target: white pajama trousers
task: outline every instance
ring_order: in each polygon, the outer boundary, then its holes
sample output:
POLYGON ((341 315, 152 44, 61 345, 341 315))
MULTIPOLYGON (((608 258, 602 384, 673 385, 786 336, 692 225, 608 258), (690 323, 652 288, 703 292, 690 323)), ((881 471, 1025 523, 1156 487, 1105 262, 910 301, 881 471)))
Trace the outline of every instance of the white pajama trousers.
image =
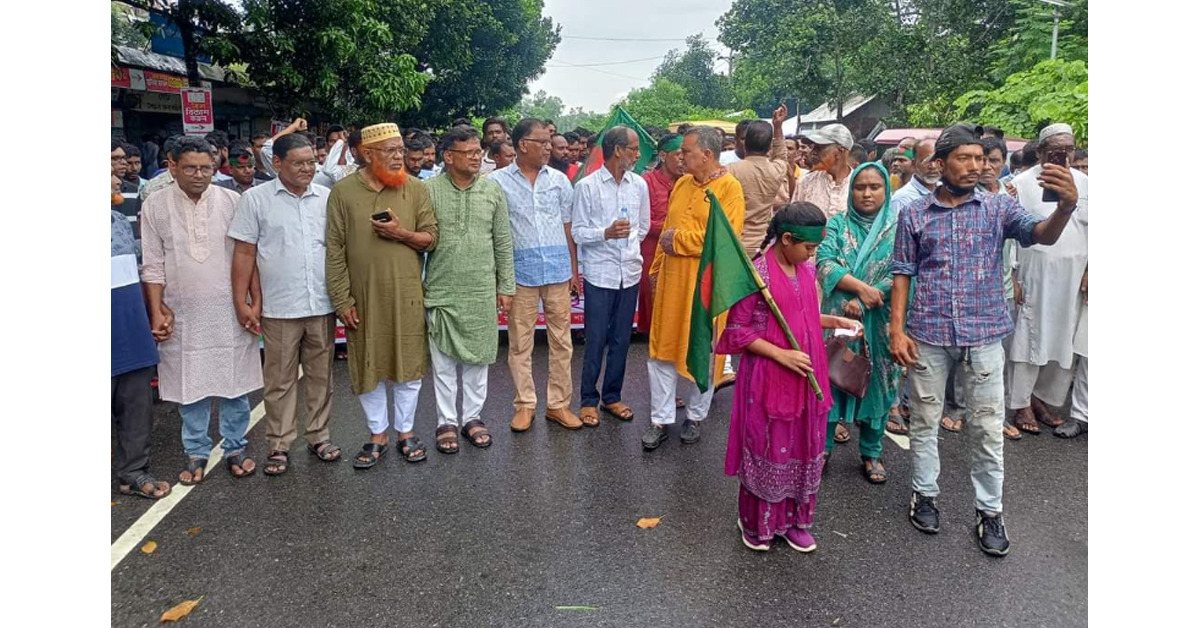
POLYGON ((422 382, 418 380, 398 382, 388 380, 380 382, 373 391, 359 395, 359 399, 367 418, 368 427, 374 436, 387 432, 389 422, 388 418, 387 389, 391 388, 393 392, 394 418, 395 429, 402 433, 411 432, 414 426, 415 412, 422 382))
POLYGON ((1030 407, 1033 394, 1051 407, 1059 407, 1065 404, 1073 376, 1072 365, 1062 366, 1056 362, 1050 362, 1043 366, 1020 362, 1009 362, 1008 368, 1010 377, 1006 378, 1010 383, 1008 408, 1016 410, 1030 407))
POLYGON ((433 371, 438 421, 438 426, 447 425, 459 425, 457 407, 458 369, 461 365, 462 372, 463 406, 463 423, 481 418, 481 414, 487 394, 488 380, 488 365, 463 364, 441 352, 431 338, 429 344, 433 371))
POLYGON ((1073 419, 1086 423, 1088 422, 1088 356, 1076 355, 1075 381, 1072 396, 1072 407, 1070 415, 1073 419))
POLYGON ((656 425, 672 425, 675 421, 677 410, 675 403, 677 384, 681 378, 685 390, 682 396, 686 404, 687 419, 699 422, 706 418, 710 407, 714 390, 713 385, 702 394, 695 383, 689 379, 680 377, 673 362, 651 359, 647 361, 651 396, 651 422, 656 425))

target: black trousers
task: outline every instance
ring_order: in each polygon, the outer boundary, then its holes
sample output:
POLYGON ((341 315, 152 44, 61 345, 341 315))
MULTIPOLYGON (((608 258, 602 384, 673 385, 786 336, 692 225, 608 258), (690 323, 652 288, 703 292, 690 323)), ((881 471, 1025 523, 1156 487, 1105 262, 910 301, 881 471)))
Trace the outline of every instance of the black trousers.
POLYGON ((117 480, 123 484, 135 484, 139 475, 149 472, 150 460, 150 443, 152 419, 153 393, 151 385, 154 370, 152 366, 124 373, 111 378, 111 402, 112 428, 116 436, 115 469, 117 480))

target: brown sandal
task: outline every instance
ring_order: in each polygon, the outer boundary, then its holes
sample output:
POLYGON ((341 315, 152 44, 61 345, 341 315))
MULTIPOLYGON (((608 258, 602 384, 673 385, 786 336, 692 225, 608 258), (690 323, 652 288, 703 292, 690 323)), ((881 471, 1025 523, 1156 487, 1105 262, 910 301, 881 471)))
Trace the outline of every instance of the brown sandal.
POLYGON ((942 418, 940 423, 941 428, 953 433, 958 433, 962 431, 963 423, 963 419, 955 419, 947 415, 942 418))
POLYGON ((590 427, 596 427, 599 423, 599 415, 596 407, 581 407, 580 409, 579 418, 584 425, 590 427))
POLYGON ((435 430, 436 449, 441 453, 446 454, 456 454, 459 450, 457 426, 451 424, 444 424, 435 430))
POLYGON ((606 404, 602 406, 603 410, 614 417, 622 421, 631 421, 634 417, 634 411, 622 402, 618 401, 610 404, 606 404))
POLYGON ((1015 425, 1020 431, 1036 435, 1042 433, 1038 425, 1030 408, 1025 408, 1015 412, 1014 421, 1015 425))
POLYGON ((1060 426, 1064 423, 1064 419, 1050 409, 1046 404, 1035 397, 1031 402, 1031 408, 1036 420, 1049 427, 1055 428, 1060 426))

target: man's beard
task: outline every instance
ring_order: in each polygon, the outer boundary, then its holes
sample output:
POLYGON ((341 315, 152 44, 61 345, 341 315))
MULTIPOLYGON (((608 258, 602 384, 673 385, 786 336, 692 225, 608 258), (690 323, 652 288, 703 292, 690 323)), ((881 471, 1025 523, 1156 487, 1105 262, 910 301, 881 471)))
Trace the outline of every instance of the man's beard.
POLYGON ((405 183, 408 175, 404 168, 394 172, 389 169, 383 161, 372 161, 369 165, 369 171, 372 176, 386 187, 391 188, 401 188, 405 183))
POLYGON ((565 160, 561 160, 557 159, 552 156, 549 162, 549 166, 558 170, 565 173, 568 169, 570 164, 565 160))
POLYGON ((928 188, 932 189, 935 188, 941 179, 940 173, 929 175, 914 171, 913 178, 915 178, 928 188))
POLYGON ((122 194, 118 192, 111 192, 111 196, 110 200, 112 206, 118 206, 124 204, 124 198, 122 194))

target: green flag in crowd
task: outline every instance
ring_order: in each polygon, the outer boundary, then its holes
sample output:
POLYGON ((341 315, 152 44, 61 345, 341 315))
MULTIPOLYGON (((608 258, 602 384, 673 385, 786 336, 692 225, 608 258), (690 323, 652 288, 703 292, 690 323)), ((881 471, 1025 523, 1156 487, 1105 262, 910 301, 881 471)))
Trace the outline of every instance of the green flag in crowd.
POLYGON ((706 190, 710 210, 692 305, 689 340, 686 361, 688 371, 702 393, 709 388, 709 368, 713 345, 713 320, 745 297, 760 290, 760 280, 716 197, 710 190, 706 190))
POLYGON ((598 133, 595 145, 589 152, 583 164, 574 177, 573 184, 602 167, 604 162, 601 145, 602 140, 610 128, 620 125, 628 127, 638 133, 640 156, 632 171, 641 174, 656 155, 656 144, 652 136, 619 105, 602 130, 598 133))

